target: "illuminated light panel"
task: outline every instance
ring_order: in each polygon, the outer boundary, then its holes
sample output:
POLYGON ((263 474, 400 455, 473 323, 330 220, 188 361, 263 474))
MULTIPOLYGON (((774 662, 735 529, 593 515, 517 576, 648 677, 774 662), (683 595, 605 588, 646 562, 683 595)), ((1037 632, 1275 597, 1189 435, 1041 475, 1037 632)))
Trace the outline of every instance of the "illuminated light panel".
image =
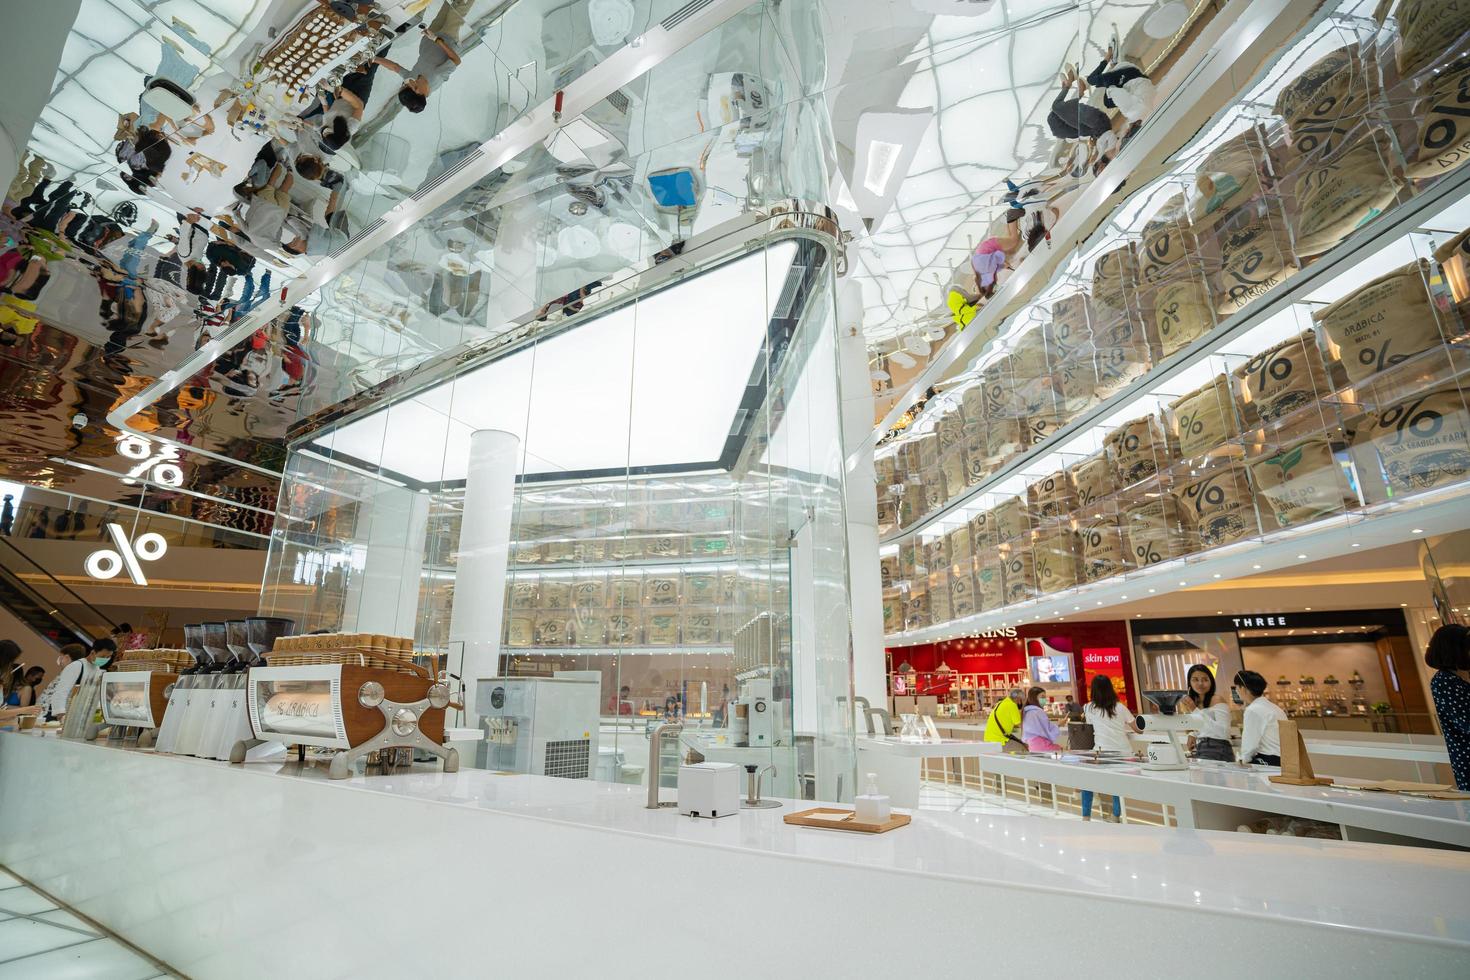
POLYGON ((422 484, 463 481, 468 473, 470 434, 479 429, 507 430, 522 437, 521 473, 528 478, 652 468, 712 468, 721 459, 797 249, 795 242, 783 242, 722 265, 606 313, 322 435, 308 445, 325 455, 343 454, 356 464, 422 484))

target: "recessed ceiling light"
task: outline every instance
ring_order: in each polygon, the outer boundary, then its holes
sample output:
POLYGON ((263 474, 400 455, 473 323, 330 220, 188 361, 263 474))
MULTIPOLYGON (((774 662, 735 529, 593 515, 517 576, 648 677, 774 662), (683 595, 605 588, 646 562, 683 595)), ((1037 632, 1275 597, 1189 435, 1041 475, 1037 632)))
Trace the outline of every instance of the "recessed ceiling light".
POLYGON ((1307 606, 1305 606, 1304 609, 1306 611, 1311 611, 1313 607, 1307 606))
POLYGON ((1361 547, 1360 543, 1356 542, 1352 543, 1351 547, 1356 548, 1361 547))
POLYGON ((1214 573, 1212 577, 1217 579, 1221 577, 1221 573, 1214 573))
POLYGON ((1297 556, 1298 560, 1305 560, 1308 556, 1304 553, 1299 553, 1297 556))
POLYGON ((1253 564, 1253 569, 1259 570, 1262 566, 1259 564, 1253 564))
POLYGON ((1155 593, 1156 590, 1150 587, 1147 591, 1151 594, 1155 593))
POLYGON ((1413 528, 1410 533, 1417 534, 1422 534, 1424 529, 1419 528, 1413 528))

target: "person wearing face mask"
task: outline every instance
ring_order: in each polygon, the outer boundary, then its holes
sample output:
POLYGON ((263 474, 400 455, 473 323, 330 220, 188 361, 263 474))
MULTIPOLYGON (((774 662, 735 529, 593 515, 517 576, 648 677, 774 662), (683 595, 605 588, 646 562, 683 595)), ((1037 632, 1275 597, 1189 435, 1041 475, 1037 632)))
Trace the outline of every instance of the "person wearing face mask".
POLYGON ((91 649, 93 665, 105 670, 117 656, 117 641, 111 637, 105 637, 94 642, 91 649))
POLYGON ((1003 747, 1002 751, 1011 752, 1024 752, 1025 746, 1020 737, 1021 711, 1024 696, 1021 688, 1011 688, 1007 697, 1003 699, 992 709, 985 728, 984 741, 1002 743, 1003 747))
POLYGON ((1287 717, 1284 711, 1265 696, 1267 682, 1261 674, 1247 669, 1236 672, 1232 683, 1232 694, 1239 697, 1245 704, 1240 757, 1242 764, 1280 766, 1280 751, 1279 722, 1287 717))
POLYGON ((60 647, 57 659, 58 673, 55 679, 42 693, 40 701, 45 717, 59 720, 65 713, 68 702, 82 680, 87 667, 88 649, 80 643, 71 643, 60 647))
POLYGON ((1043 688, 1033 687, 1028 690, 1023 710, 1022 737, 1030 752, 1046 752, 1059 751, 1063 748, 1060 744, 1061 732, 1059 728, 1047 715, 1046 706, 1049 700, 1043 688))
POLYGON ((1186 715, 1199 726, 1197 735, 1191 737, 1192 750, 1197 758, 1216 761, 1233 762, 1234 755, 1230 740, 1231 717, 1228 703, 1217 695, 1215 677, 1206 665, 1197 664, 1190 667, 1187 676, 1188 694, 1178 702, 1177 711, 1180 715, 1186 715))

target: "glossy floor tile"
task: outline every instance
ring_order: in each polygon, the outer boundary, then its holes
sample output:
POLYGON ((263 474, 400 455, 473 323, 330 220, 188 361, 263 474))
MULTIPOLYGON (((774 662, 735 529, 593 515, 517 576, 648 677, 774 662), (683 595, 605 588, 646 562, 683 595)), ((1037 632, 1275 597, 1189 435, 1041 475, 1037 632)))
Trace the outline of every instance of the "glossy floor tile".
POLYGON ((57 905, 11 873, 0 868, 0 980, 45 978, 49 980, 145 980, 177 976, 155 961, 135 951, 98 926, 57 905))

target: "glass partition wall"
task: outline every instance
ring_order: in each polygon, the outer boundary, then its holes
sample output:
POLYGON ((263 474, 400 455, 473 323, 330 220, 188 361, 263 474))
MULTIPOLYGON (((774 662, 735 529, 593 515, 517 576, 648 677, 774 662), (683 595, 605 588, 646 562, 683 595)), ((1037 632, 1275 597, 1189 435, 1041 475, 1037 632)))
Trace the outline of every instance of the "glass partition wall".
POLYGON ((296 619, 300 628, 412 636, 420 653, 443 654, 466 688, 464 726, 483 726, 522 691, 537 707, 521 709, 519 735, 495 734, 481 749, 480 764, 506 768, 505 746, 534 726, 588 732, 596 755, 588 774, 635 784, 648 778, 650 731, 661 722, 679 723, 681 755, 771 768, 765 791, 787 796, 850 797, 854 754, 850 719, 841 707, 850 694, 850 643, 831 239, 796 209, 728 238, 645 270, 646 284, 621 303, 562 317, 522 344, 506 344, 486 356, 446 358, 388 401, 373 399, 293 441, 267 574, 264 610, 296 619))

